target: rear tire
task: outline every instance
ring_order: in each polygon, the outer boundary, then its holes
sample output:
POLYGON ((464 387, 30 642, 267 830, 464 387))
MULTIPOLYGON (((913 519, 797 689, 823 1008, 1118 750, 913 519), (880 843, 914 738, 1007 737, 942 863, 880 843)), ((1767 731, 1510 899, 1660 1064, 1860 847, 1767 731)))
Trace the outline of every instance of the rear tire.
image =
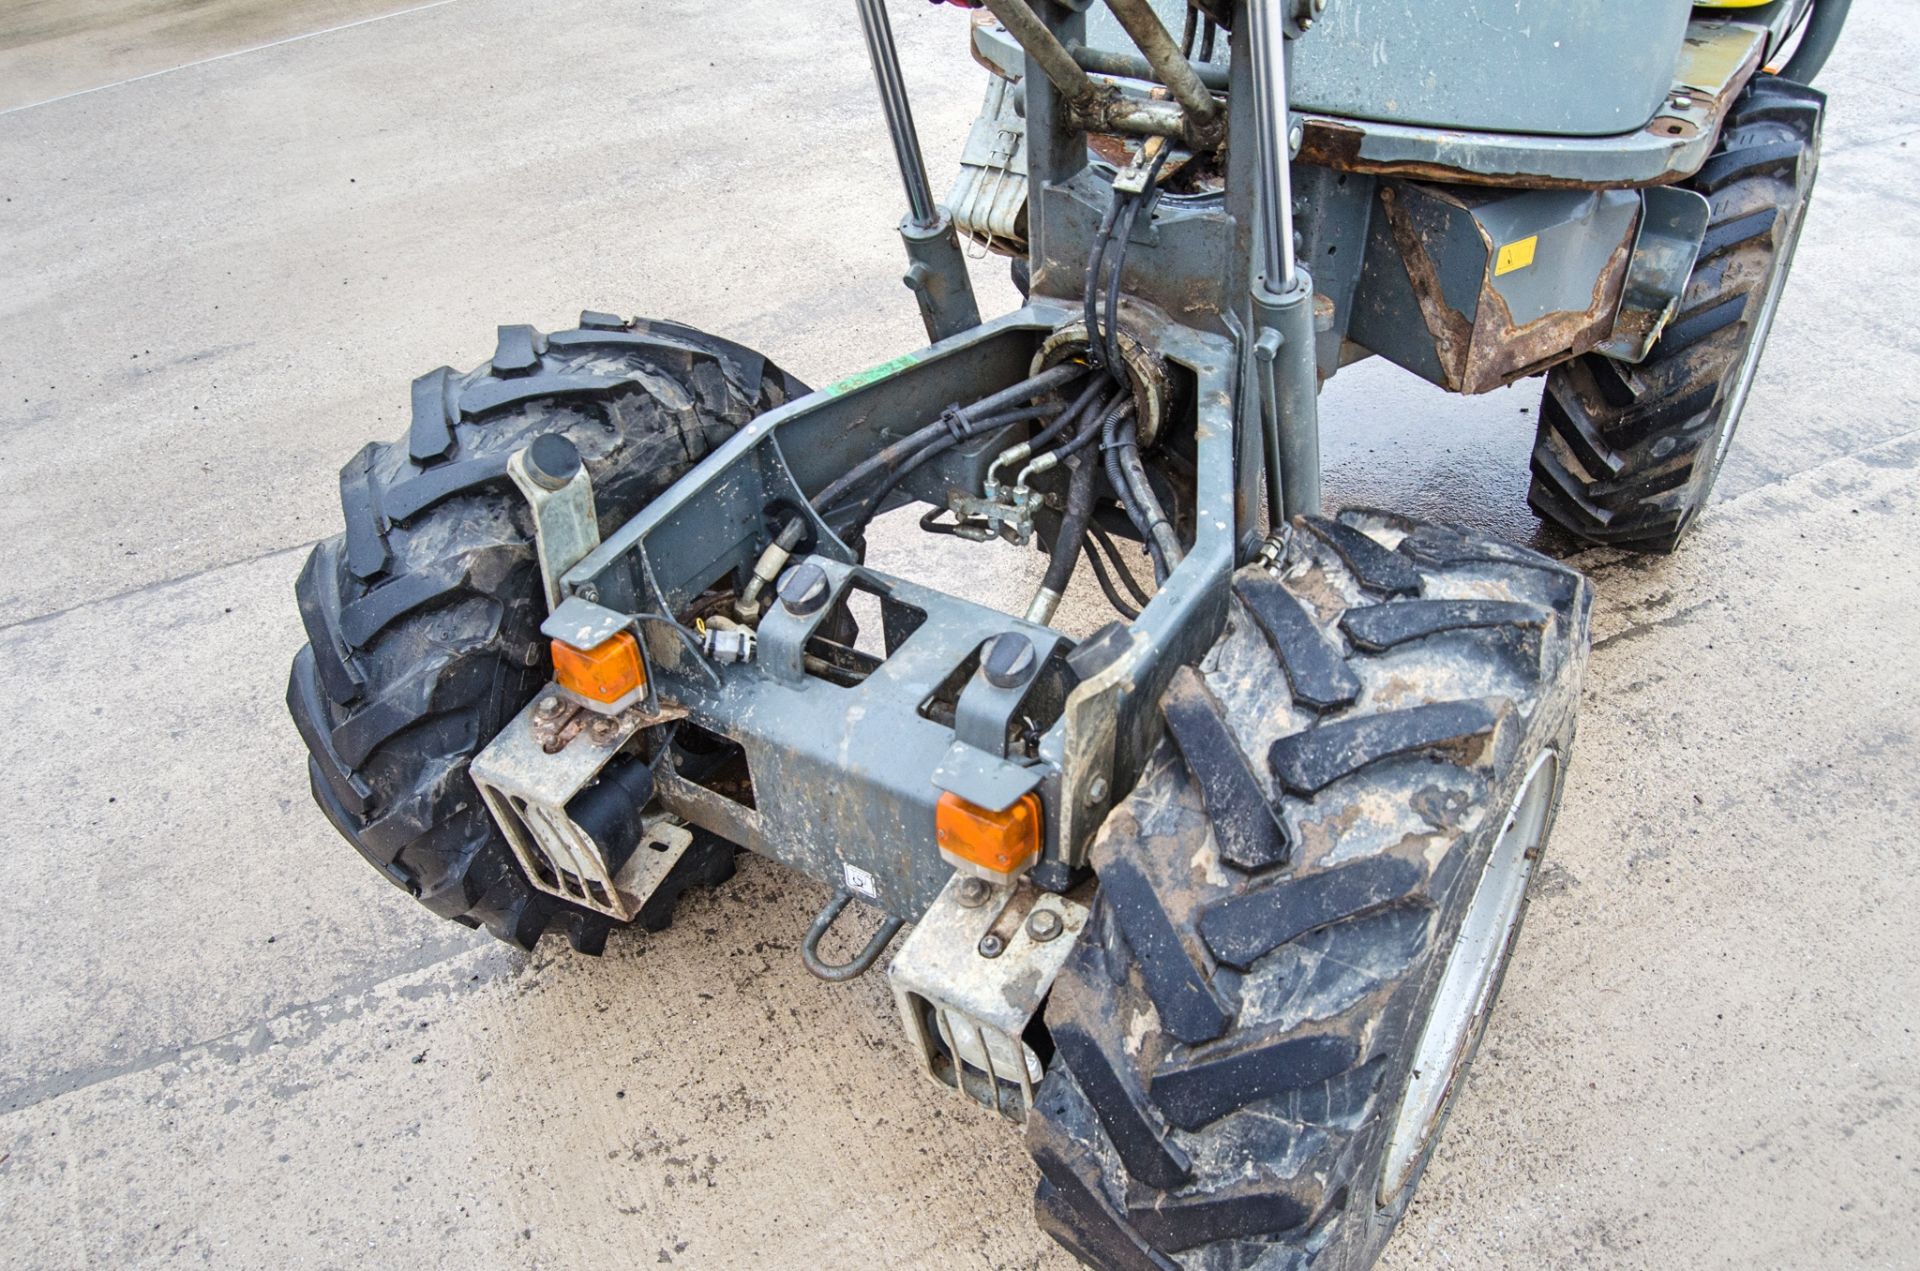
POLYGON ((1376 513, 1303 521, 1282 579, 1252 565, 1236 573, 1226 631, 1196 669, 1178 672, 1162 703, 1170 724, 1137 785, 1102 826, 1091 859, 1100 883, 1090 926, 1045 1007, 1055 1058, 1037 1094, 1027 1136, 1043 1175, 1036 1202, 1040 1224, 1090 1266, 1135 1268, 1323 1268, 1368 1266, 1405 1208, 1488 1014, 1560 790, 1586 653, 1590 590, 1578 573, 1526 550, 1376 513))
POLYGON ((1584 540, 1653 552, 1672 552, 1704 507, 1737 427, 1791 263, 1817 169, 1825 95, 1777 76, 1760 75, 1744 90, 1730 114, 1715 152, 1685 185, 1708 198, 1711 208, 1710 226, 1678 311, 1644 361, 1634 365, 1591 353, 1550 370, 1540 413, 1529 502, 1538 515, 1584 540))
MULTIPOLYGON (((414 382, 412 428, 400 442, 367 445, 341 472, 345 532, 316 546, 295 587, 309 642, 293 660, 287 703, 307 747, 313 796, 337 830, 385 877, 443 916, 529 949, 550 928, 564 931, 578 950, 599 953, 613 920, 532 887, 468 778, 467 764, 551 677, 550 654, 538 628, 547 615, 528 508, 505 474, 506 458, 545 432, 559 432, 575 443, 591 473, 603 534, 624 523, 751 418, 808 390, 755 352, 687 328, 584 313, 578 330, 546 336, 527 326, 503 327, 494 361, 462 377, 443 367, 414 382)), ((636 918, 649 931, 667 926, 679 895, 689 886, 718 884, 732 874, 734 847, 702 833, 636 918)))

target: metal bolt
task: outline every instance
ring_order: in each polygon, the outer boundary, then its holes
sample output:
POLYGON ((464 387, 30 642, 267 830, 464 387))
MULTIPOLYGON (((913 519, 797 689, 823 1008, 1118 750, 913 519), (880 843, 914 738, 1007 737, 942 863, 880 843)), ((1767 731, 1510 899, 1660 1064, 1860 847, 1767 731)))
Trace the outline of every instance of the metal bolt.
POLYGON ((593 741, 599 744, 604 744, 612 739, 620 729, 620 721, 614 716, 599 716, 594 719, 589 728, 590 735, 593 741))
POLYGON ((1019 632, 1006 632, 997 636, 990 642, 983 661, 986 678, 993 686, 1004 689, 1016 688, 1031 677, 1036 665, 1035 651, 1031 641, 1019 632))
POLYGON ((536 708, 536 717, 543 719, 550 719, 560 714, 564 706, 562 699, 557 696, 550 695, 540 700, 536 708))
POLYGON ((1288 131, 1288 143, 1291 155, 1297 156, 1302 146, 1304 137, 1303 125, 1296 123, 1288 131))
POLYGON ((956 903, 966 908, 976 908, 984 904, 991 895, 991 886, 979 877, 966 877, 957 884, 955 894, 956 903))
POLYGON ((817 612, 825 605, 831 590, 829 579, 821 566, 805 561, 788 569, 781 576, 777 584, 777 594, 784 609, 792 615, 803 617, 817 612))
POLYGON ((596 586, 592 584, 584 584, 577 588, 575 594, 581 599, 590 603, 598 603, 600 595, 596 586))
POLYGON ((550 492, 564 489, 582 469, 582 462, 578 449, 570 439, 560 433, 546 433, 535 439, 525 453, 524 463, 528 474, 538 486, 550 492))
POLYGON ((1693 100, 1689 95, 1683 94, 1675 94, 1672 98, 1673 105, 1679 108, 1684 109, 1691 107, 1693 104, 1693 100))
POLYGON ((1005 943, 1001 937, 993 932, 989 932, 980 939, 978 946, 978 953, 985 958, 996 958, 1004 951, 1005 943))
POLYGON ((1063 929, 1063 924, 1060 914, 1050 909, 1037 908, 1029 914, 1026 924, 1027 933, 1036 942, 1048 942, 1060 935, 1063 929))
POLYGON ((1085 801, 1088 807, 1098 806, 1106 800, 1108 792, 1108 786, 1105 778, 1096 776, 1088 784, 1085 794, 1085 801))

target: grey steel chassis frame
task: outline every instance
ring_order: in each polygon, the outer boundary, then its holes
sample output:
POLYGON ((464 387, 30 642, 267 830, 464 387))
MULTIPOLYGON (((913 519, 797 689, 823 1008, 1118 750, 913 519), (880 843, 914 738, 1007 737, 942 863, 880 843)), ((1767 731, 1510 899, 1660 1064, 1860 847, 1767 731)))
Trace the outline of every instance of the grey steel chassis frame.
MULTIPOLYGON (((743 750, 752 793, 717 790, 663 767, 657 793, 669 813, 826 882, 842 906, 849 888, 896 919, 918 920, 953 874, 935 844, 935 805, 944 791, 995 811, 1036 790, 1045 808, 1045 855, 1030 876, 1046 890, 1070 886, 1114 797, 1134 783, 1157 727, 1157 700, 1176 667, 1198 660, 1221 631, 1231 571, 1260 552, 1269 528, 1320 508, 1317 384, 1337 366, 1338 340, 1314 329, 1314 283, 1295 256, 1291 168, 1306 133, 1287 105, 1289 50, 1321 7, 1317 0, 1250 0, 1239 7, 1224 86, 1215 67, 1203 83, 1144 0, 1105 0, 1142 54, 1126 66, 1151 71, 1168 96, 1144 101, 1087 74, 1085 0, 985 0, 1024 52, 1032 296, 1025 308, 982 323, 952 221, 930 191, 882 0, 857 0, 908 202, 901 230, 930 346, 833 384, 754 420, 563 576, 562 593, 617 616, 682 614, 714 586, 742 586, 781 526, 798 516, 806 527, 794 556, 825 571, 834 600, 802 615, 775 603, 760 622, 754 661, 714 667, 669 630, 640 621, 653 701, 743 750), (1042 342, 1077 321, 1089 257, 1114 180, 1088 157, 1088 130, 1209 142, 1231 136, 1223 194, 1157 198, 1134 228, 1119 285, 1122 330, 1170 368, 1180 405, 1160 434, 1192 464, 1186 553, 1133 622, 1113 624, 1077 645, 1058 631, 868 568, 809 503, 830 482, 949 409, 1021 383, 1036 371, 1042 342), (852 592, 879 598, 887 655, 846 675, 823 674, 808 644, 852 592), (1013 691, 970 671, 986 641, 1010 631, 1031 639, 1042 670, 1013 691), (1044 721, 1032 755, 1008 747, 1009 732, 1024 715, 1044 721), (929 709, 945 691, 951 713, 929 709)), ((980 490, 992 458, 1023 435, 1021 424, 965 441, 906 477, 884 506, 945 502, 949 489, 980 490)), ((1336 198, 1322 219, 1346 214, 1336 198)))
MULTIPOLYGON (((753 786, 752 806, 663 769, 658 796, 672 814, 844 890, 850 877, 871 880, 866 900, 897 918, 918 919, 953 873, 934 844, 935 805, 943 790, 996 810, 1037 789, 1047 813, 1041 885, 1065 886, 1116 792, 1131 785, 1152 735, 1157 699, 1174 669, 1203 655, 1223 625, 1228 577, 1263 537, 1260 477, 1273 448, 1263 443, 1249 335, 1258 321, 1251 284, 1254 165, 1274 149, 1235 147, 1226 197, 1162 207, 1135 232, 1124 279, 1123 327, 1182 380, 1186 416, 1168 426, 1191 441, 1194 488, 1191 544, 1139 617, 1076 646, 1057 631, 867 568, 808 503, 831 480, 945 410, 1029 378, 1042 341, 1077 318, 1084 265, 1112 184, 1088 163, 1084 119, 1036 63, 1028 80, 1035 259, 1033 300, 1021 310, 981 324, 951 224, 930 197, 881 0, 861 0, 860 9, 909 199, 902 233, 932 346, 829 386, 756 419, 563 576, 563 592, 619 613, 682 613, 715 583, 743 582, 782 521, 796 514, 807 519, 804 558, 826 570, 836 602, 857 589, 882 598, 888 656, 854 685, 810 675, 805 648, 836 603, 798 617, 776 603, 761 620, 754 662, 712 669, 676 639, 650 632, 644 643, 654 691, 700 728, 741 745, 753 786), (993 637, 1012 630, 1030 637, 1044 669, 1016 691, 1000 690, 976 674, 959 690, 951 726, 927 717, 926 702, 993 637), (1008 726, 1038 695, 1053 695, 1035 759, 1007 756, 1008 726)), ((909 477, 888 503, 942 502, 949 487, 979 488, 992 457, 1018 437, 1012 428, 974 439, 909 477)), ((1310 330, 1294 359, 1271 358, 1266 380, 1309 412, 1288 422, 1311 431, 1314 373, 1310 330)), ((1237 136, 1255 131, 1254 103, 1280 100, 1249 80, 1227 98, 1237 136)), ((1042 0, 1038 20, 1059 40, 1080 39, 1084 15, 1042 0)), ((1236 48, 1236 81, 1250 76, 1253 60, 1236 48)))

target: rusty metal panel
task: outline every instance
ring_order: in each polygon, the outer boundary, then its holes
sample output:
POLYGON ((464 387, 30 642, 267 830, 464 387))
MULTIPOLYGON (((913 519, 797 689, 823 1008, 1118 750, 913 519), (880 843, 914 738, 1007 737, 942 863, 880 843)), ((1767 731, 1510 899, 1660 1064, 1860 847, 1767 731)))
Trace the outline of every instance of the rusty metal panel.
POLYGON ((1389 180, 1381 184, 1349 335, 1357 343, 1453 391, 1472 394, 1491 390, 1593 348, 1609 336, 1621 293, 1642 204, 1636 191, 1505 191, 1389 180))

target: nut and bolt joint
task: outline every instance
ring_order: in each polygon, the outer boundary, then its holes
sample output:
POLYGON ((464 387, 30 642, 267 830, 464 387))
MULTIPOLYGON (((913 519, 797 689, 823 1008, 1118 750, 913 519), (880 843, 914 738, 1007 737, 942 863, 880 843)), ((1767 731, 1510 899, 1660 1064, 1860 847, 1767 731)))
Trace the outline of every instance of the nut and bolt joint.
POLYGON ((977 877, 970 876, 960 880, 956 887, 954 899, 961 906, 967 908, 977 908, 984 904, 991 896, 992 888, 986 881, 977 877))
POLYGON ((1005 942, 997 933, 989 932, 981 938, 977 947, 980 955, 986 958, 997 958, 1005 950, 1005 942))
POLYGON ((1029 916, 1026 922, 1026 931, 1030 938, 1037 942, 1048 942, 1059 936, 1065 928, 1060 914, 1051 909, 1035 909, 1029 916))

